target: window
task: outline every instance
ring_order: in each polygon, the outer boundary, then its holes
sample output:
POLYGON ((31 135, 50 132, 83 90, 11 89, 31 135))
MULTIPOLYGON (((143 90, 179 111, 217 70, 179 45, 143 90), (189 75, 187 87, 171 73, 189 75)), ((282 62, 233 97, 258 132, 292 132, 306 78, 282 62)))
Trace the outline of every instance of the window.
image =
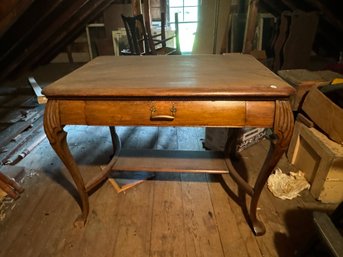
POLYGON ((180 48, 182 53, 190 53, 193 47, 194 39, 197 28, 198 18, 198 7, 199 3, 198 0, 169 0, 169 4, 168 8, 169 12, 168 18, 169 17, 170 26, 175 30, 175 13, 178 13, 179 27, 180 48))

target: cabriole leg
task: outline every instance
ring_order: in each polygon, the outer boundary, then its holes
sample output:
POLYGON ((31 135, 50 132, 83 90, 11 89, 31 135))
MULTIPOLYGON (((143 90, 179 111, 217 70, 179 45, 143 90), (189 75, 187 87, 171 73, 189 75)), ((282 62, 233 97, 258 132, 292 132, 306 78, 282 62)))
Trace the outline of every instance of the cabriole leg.
POLYGON ((82 214, 75 220, 74 225, 77 227, 83 227, 86 222, 89 211, 89 205, 88 194, 86 191, 85 185, 79 169, 76 163, 69 150, 66 138, 67 134, 63 129, 63 127, 60 123, 59 110, 59 105, 58 101, 53 100, 49 100, 46 106, 44 118, 44 126, 45 132, 50 143, 52 147, 56 153, 65 165, 70 173, 74 181, 78 191, 80 197, 82 214))
POLYGON ((257 219, 256 211, 259 198, 265 184, 269 176, 286 150, 289 144, 293 131, 293 127, 294 123, 292 110, 288 101, 276 101, 275 111, 274 126, 274 132, 270 148, 265 161, 257 178, 254 188, 250 206, 250 217, 254 232, 257 235, 263 235, 265 232, 265 228, 262 222, 257 219))

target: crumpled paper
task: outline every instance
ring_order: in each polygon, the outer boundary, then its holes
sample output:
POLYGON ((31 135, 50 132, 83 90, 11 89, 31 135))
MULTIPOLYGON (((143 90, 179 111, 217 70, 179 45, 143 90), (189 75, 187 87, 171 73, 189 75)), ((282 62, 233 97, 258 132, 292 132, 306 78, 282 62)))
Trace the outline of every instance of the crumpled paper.
POLYGON ((311 187, 304 176, 304 173, 300 171, 296 172, 290 172, 290 174, 284 174, 280 168, 276 168, 275 173, 270 175, 267 182, 268 189, 273 193, 273 195, 281 199, 292 199, 298 196, 300 192, 311 187))

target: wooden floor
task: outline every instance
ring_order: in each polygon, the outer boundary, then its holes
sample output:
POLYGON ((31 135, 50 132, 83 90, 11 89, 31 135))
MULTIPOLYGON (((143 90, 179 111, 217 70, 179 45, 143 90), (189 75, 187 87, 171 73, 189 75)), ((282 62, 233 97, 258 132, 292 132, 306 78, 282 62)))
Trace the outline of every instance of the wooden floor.
MULTIPOLYGON (((259 209, 259 215, 266 225, 267 231, 264 236, 255 237, 246 222, 245 214, 240 205, 243 200, 249 201, 249 197, 238 193, 235 184, 229 177, 225 177, 225 183, 230 189, 224 187, 219 175, 162 173, 158 173, 154 178, 124 192, 118 194, 108 181, 90 197, 91 209, 88 222, 84 229, 73 228, 73 221, 80 211, 75 199, 75 191, 70 181, 70 176, 45 139, 37 148, 17 165, 26 166, 27 176, 23 185, 26 189, 21 198, 11 205, 0 225, 0 257, 23 257, 74 256, 167 257, 190 257, 287 256, 302 255, 311 245, 314 229, 311 216, 311 210, 328 207, 315 202, 306 191, 297 199, 285 201, 277 199, 265 188, 262 194, 259 209)), ((143 148, 197 150, 202 149, 202 141, 205 129, 197 128, 118 127, 118 133, 122 141, 123 148, 143 148)), ((72 127, 67 127, 69 144, 72 152, 81 165, 83 174, 86 178, 99 171, 101 166, 107 162, 111 154, 111 142, 108 127, 72 127)), ((244 164, 249 172, 242 174, 250 181, 254 180, 269 147, 268 141, 263 141, 242 152, 244 164)), ((278 165, 283 169, 290 169, 287 161, 284 157, 278 165)))

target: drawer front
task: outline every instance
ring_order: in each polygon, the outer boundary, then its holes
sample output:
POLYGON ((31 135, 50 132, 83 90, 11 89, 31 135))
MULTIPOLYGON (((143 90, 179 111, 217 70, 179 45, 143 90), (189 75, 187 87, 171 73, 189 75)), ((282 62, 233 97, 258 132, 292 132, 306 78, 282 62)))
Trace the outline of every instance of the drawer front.
MULTIPOLYGON (((61 123, 65 125, 70 124, 100 125, 147 126, 228 126, 239 127, 248 126, 247 121, 251 120, 256 125, 255 117, 259 117, 259 104, 255 105, 254 108, 249 108, 249 114, 251 118, 247 117, 247 106, 245 101, 112 101, 84 101, 62 100, 59 104, 61 123)), ((256 123, 262 127, 267 127, 271 125, 274 114, 272 108, 269 114, 265 106, 262 111, 270 115, 262 120, 264 122, 256 123)))

